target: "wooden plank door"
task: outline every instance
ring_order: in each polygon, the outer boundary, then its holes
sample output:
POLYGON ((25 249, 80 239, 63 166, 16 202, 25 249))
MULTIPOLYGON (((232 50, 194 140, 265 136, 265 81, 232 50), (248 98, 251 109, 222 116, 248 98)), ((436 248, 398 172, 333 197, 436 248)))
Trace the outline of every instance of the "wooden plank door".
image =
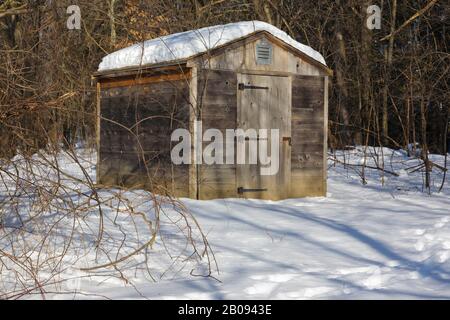
POLYGON ((273 175, 261 175, 261 164, 258 157, 258 164, 249 164, 249 140, 245 141, 246 159, 246 164, 238 164, 236 168, 238 192, 240 196, 248 198, 255 198, 276 200, 288 198, 290 190, 291 128, 291 85, 289 77, 242 74, 238 74, 238 96, 237 127, 244 130, 251 129, 279 129, 279 155, 270 155, 271 151, 270 130, 267 139, 268 153, 272 158, 278 156, 279 164, 278 172, 273 175))
POLYGON ((292 107, 291 111, 292 127, 292 148, 291 152, 292 156, 291 169, 291 190, 290 197, 293 198, 311 196, 326 196, 327 144, 326 145, 327 129, 327 103, 328 86, 324 84, 328 81, 324 77, 312 76, 292 76, 292 107))

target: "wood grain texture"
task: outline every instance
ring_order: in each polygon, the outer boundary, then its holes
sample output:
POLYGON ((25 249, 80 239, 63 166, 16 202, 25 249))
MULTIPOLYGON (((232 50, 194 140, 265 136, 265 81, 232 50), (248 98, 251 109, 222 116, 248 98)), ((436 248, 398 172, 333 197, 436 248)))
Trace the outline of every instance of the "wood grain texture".
MULTIPOLYGON (((140 68, 127 68, 110 72, 98 73, 93 77, 97 81, 97 134, 98 160, 97 181, 102 184, 130 187, 139 187, 165 194, 202 199, 237 197, 237 188, 269 188, 267 193, 247 193, 245 197, 277 200, 291 197, 320 196, 326 194, 326 169, 328 105, 328 76, 332 71, 265 32, 258 32, 177 64, 148 66, 140 68), (171 143, 170 136, 175 128, 186 128, 193 134, 194 120, 203 120, 203 132, 209 128, 219 129, 225 139, 227 128, 280 129, 280 167, 276 176, 261 176, 259 165, 173 165, 170 158, 171 143), (263 38, 273 44, 273 59, 270 65, 257 64, 255 46, 263 38), (269 87, 267 91, 238 90, 238 82, 269 87)), ((202 146, 206 147, 210 142, 204 142, 202 146)))
MULTIPOLYGON (((190 101, 189 110, 189 130, 191 134, 191 142, 195 140, 194 139, 194 123, 198 118, 199 107, 198 96, 198 69, 194 64, 191 68, 191 78, 189 82, 189 103, 190 101)), ((191 163, 188 170, 189 180, 188 178, 189 197, 193 199, 198 199, 199 196, 198 191, 198 169, 197 164, 191 163)), ((191 145, 191 155, 195 154, 194 146, 192 142, 191 145)))
MULTIPOLYGON (((237 107, 237 76, 235 72, 218 70, 201 69, 198 76, 198 104, 203 126, 203 132, 210 128, 219 129, 224 139, 226 136, 226 129, 236 129, 237 107)), ((203 164, 199 166, 198 176, 199 199, 211 199, 229 197, 237 197, 236 176, 236 169, 235 165, 211 165, 203 164)), ((203 142, 204 149, 210 142, 203 142)))
POLYGON ((234 41, 226 45, 214 49, 207 53, 205 53, 191 59, 204 68, 228 70, 233 70, 240 73, 251 72, 263 72, 267 74, 276 72, 300 75, 306 75, 323 76, 332 74, 332 70, 323 65, 302 52, 296 49, 273 36, 269 32, 259 31, 246 37, 234 41), (256 64, 255 53, 255 46, 263 38, 267 41, 273 44, 273 63, 270 65, 260 65, 256 64))
POLYGON ((324 76, 324 113, 323 122, 324 126, 323 135, 324 139, 323 148, 323 176, 322 180, 323 184, 323 192, 325 196, 327 193, 327 176, 328 162, 327 164, 328 158, 328 111, 329 79, 327 75, 325 78, 324 76))
POLYGON ((327 119, 325 104, 327 97, 325 93, 325 82, 324 77, 296 76, 292 78, 292 149, 291 190, 290 197, 319 196, 326 195, 326 166, 324 166, 326 159, 325 146, 327 119))
MULTIPOLYGON (((277 200, 289 197, 290 181, 290 177, 291 147, 287 139, 282 137, 291 138, 291 119, 290 79, 287 77, 279 77, 256 75, 240 74, 238 79, 242 84, 264 87, 268 89, 247 89, 239 91, 238 116, 238 127, 245 130, 250 129, 266 129, 270 130, 275 129, 279 129, 279 153, 270 156, 279 158, 279 168, 277 173, 273 175, 261 175, 261 164, 243 164, 237 165, 237 185, 246 189, 266 189, 268 191, 243 193, 243 197, 277 200)), ((246 142, 246 159, 248 162, 248 153, 249 149, 248 142, 246 142)), ((269 139, 267 142, 269 153, 271 149, 271 143, 269 139)))
POLYGON ((184 74, 173 78, 177 80, 160 81, 160 76, 156 79, 148 79, 144 78, 138 82, 130 82, 124 86, 113 86, 100 84, 101 95, 100 110, 101 121, 98 125, 99 129, 99 183, 103 185, 113 185, 125 187, 140 187, 156 192, 178 196, 189 196, 189 165, 173 165, 170 158, 170 152, 173 145, 170 138, 173 131, 178 128, 189 129, 189 112, 190 106, 189 87, 184 74))
MULTIPOLYGON (((101 161, 100 147, 101 145, 100 137, 101 127, 101 90, 100 83, 96 83, 96 113, 95 111, 96 117, 96 140, 97 162, 97 168, 98 168, 101 161)), ((99 170, 96 170, 96 182, 97 184, 100 180, 99 170)))

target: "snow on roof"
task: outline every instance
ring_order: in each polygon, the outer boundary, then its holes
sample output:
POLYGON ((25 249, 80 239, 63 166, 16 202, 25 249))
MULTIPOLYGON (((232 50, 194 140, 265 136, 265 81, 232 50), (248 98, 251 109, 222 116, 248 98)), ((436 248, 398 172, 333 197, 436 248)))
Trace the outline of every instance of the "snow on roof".
POLYGON ((257 31, 266 31, 324 65, 326 65, 325 61, 322 55, 310 47, 298 42, 281 30, 267 23, 259 21, 246 21, 244 22, 232 23, 224 25, 220 25, 173 34, 139 43, 112 53, 104 57, 100 63, 98 71, 102 71, 116 69, 126 67, 130 67, 185 59, 225 44, 237 39, 248 35, 257 31))

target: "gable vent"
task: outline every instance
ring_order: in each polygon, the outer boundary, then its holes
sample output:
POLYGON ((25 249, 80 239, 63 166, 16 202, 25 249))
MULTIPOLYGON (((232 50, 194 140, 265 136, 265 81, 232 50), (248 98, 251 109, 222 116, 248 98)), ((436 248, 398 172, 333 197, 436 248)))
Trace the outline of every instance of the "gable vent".
POLYGON ((272 63, 272 44, 264 40, 263 40, 256 44, 256 63, 260 65, 268 65, 272 63))

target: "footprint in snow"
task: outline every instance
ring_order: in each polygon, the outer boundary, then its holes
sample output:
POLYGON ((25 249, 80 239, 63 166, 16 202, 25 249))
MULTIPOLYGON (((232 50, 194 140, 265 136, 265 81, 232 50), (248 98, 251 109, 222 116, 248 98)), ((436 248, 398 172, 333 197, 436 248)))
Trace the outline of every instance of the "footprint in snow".
POLYGON ((424 229, 416 229, 414 232, 415 234, 420 236, 424 234, 425 234, 426 230, 424 229))
POLYGON ((441 228, 447 224, 450 220, 450 218, 448 217, 444 217, 439 220, 441 221, 437 223, 433 226, 436 228, 441 228))
POLYGON ((297 291, 293 291, 289 292, 284 292, 277 294, 276 299, 281 299, 285 300, 290 299, 298 299, 302 298, 302 296, 301 292, 297 291))
POLYGON ((381 288, 383 287, 384 283, 390 279, 392 277, 389 275, 383 275, 380 269, 378 267, 377 270, 370 276, 364 280, 362 282, 363 285, 370 290, 381 288))
POLYGON ((431 234, 427 234, 424 236, 426 240, 431 241, 433 241, 435 237, 435 236, 431 234))
MULTIPOLYGON (((288 282, 293 279, 297 275, 293 274, 270 274, 268 275, 258 275, 250 276, 250 279, 255 280, 259 282, 245 289, 244 292, 250 295, 268 295, 273 292, 274 289, 282 283, 288 282)), ((298 298, 293 296, 290 298, 298 298)))
POLYGON ((337 272, 338 274, 343 275, 348 275, 358 273, 367 273, 374 272, 379 268, 375 266, 367 266, 365 267, 357 267, 338 269, 337 272))
POLYGON ((445 263, 450 257, 450 252, 448 251, 443 251, 438 254, 438 258, 440 263, 445 263))
POLYGON ((310 207, 314 205, 315 204, 309 203, 295 203, 294 206, 299 207, 310 207))
POLYGON ((386 265, 389 267, 393 268, 398 267, 401 263, 399 261, 395 260, 389 260, 391 261, 387 261, 386 265))
POLYGON ((334 290, 334 288, 328 287, 317 287, 313 288, 306 288, 303 293, 303 296, 306 298, 312 298, 320 295, 325 294, 333 290, 334 290))
POLYGON ((250 295, 260 295, 264 294, 265 295, 269 295, 277 285, 276 283, 259 283, 245 289, 244 292, 250 295))
MULTIPOLYGON (((277 294, 277 299, 309 299, 316 298, 321 295, 324 295, 334 290, 335 290, 335 288, 329 287, 312 287, 314 288, 309 288, 303 289, 296 291, 286 292, 277 294)), ((345 292, 345 288, 343 293, 351 293, 349 292, 345 292)))
POLYGON ((425 244, 420 238, 415 244, 414 246, 416 250, 420 252, 424 250, 425 246, 425 244))
POLYGON ((444 222, 439 222, 433 225, 435 226, 433 227, 437 228, 441 228, 446 225, 445 224, 444 222))
POLYGON ((447 250, 450 250, 450 241, 445 241, 443 244, 443 248, 447 250))
POLYGON ((211 295, 207 293, 201 293, 194 292, 185 294, 186 299, 199 300, 206 300, 211 299, 211 295))
POLYGON ((274 274, 270 275, 259 275, 251 276, 250 278, 254 280, 266 280, 272 282, 280 283, 285 282, 292 280, 295 276, 294 274, 274 274))

